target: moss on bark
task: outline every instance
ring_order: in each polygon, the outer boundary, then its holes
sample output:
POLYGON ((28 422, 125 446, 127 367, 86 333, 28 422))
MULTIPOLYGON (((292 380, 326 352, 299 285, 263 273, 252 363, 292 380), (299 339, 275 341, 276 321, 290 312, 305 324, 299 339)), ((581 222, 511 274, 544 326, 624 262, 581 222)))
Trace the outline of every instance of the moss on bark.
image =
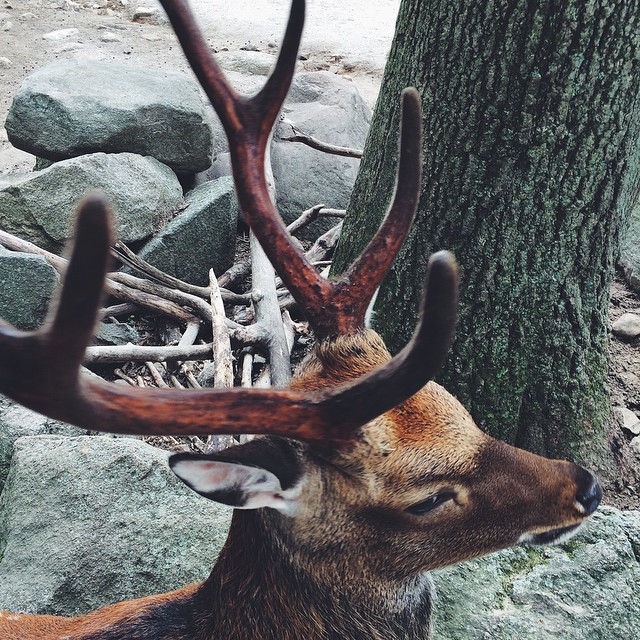
POLYGON ((359 253, 379 224, 393 187, 396 156, 400 91, 411 84, 421 91, 424 113, 424 178, 418 218, 378 297, 376 325, 394 351, 405 343, 413 330, 428 256, 437 249, 450 248, 459 259, 462 278, 461 310, 456 340, 440 380, 466 404, 482 428, 493 435, 544 454, 593 462, 603 452, 605 424, 609 408, 606 384, 607 312, 609 289, 625 218, 638 194, 640 183, 640 1, 632 0, 537 1, 405 0, 401 4, 394 40, 343 234, 335 262, 338 272, 359 253))

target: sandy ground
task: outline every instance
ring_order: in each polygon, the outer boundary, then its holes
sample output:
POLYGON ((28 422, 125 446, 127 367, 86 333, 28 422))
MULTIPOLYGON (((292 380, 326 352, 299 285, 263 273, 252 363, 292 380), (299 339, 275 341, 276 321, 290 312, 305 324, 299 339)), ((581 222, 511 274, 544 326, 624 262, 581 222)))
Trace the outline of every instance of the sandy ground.
MULTIPOLYGON (((93 60, 111 60, 143 66, 188 71, 181 51, 157 0, 150 0, 136 4, 127 0, 0 0, 0 123, 4 121, 12 99, 24 77, 51 61, 62 58, 77 58, 93 60), (142 5, 158 10, 155 16, 133 22, 134 12, 142 5)), ((302 64, 309 69, 328 69, 352 78, 369 104, 375 101, 386 56, 391 42, 399 0, 308 0, 307 19, 301 50, 307 60, 302 64)), ((213 50, 236 50, 242 48, 274 52, 282 36, 289 10, 289 0, 191 0, 192 7, 213 50)), ((34 158, 15 149, 9 144, 3 127, 0 131, 0 174, 30 170, 34 158)))

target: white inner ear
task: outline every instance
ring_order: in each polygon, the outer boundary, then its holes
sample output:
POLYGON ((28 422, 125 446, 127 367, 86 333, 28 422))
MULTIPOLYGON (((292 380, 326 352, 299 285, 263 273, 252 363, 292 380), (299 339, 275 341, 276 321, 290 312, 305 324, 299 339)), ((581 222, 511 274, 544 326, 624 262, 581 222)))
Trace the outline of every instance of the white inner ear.
POLYGON ((173 466, 174 473, 196 491, 203 494, 222 493, 238 494, 238 503, 231 505, 235 508, 248 509, 267 507, 276 509, 287 515, 293 515, 301 487, 297 485, 284 491, 277 476, 265 469, 227 462, 193 459, 180 461, 173 466))

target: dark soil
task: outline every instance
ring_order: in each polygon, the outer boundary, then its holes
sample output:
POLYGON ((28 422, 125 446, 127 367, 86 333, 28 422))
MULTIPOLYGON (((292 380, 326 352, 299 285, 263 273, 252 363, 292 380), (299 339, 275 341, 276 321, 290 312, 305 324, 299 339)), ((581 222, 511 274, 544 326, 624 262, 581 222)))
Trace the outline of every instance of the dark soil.
MULTIPOLYGON (((609 383, 612 403, 612 407, 626 407, 640 416, 640 338, 626 342, 612 335, 610 341, 609 383)), ((615 454, 618 474, 605 493, 605 502, 619 508, 640 509, 640 458, 632 450, 630 445, 633 435, 623 430, 613 415, 609 438, 610 444, 615 454)), ((625 312, 633 312, 640 313, 640 296, 629 288, 622 277, 618 276, 614 281, 611 293, 610 318, 612 323, 625 312)))

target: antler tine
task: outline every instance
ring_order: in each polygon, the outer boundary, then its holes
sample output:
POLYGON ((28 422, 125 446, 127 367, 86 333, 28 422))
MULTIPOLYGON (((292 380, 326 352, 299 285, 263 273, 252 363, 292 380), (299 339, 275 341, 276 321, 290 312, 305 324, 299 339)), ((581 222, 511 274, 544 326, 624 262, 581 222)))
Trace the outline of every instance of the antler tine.
POLYGON ((394 357, 387 363, 349 385, 344 386, 327 398, 327 402, 335 408, 336 414, 356 420, 366 422, 398 405, 411 396, 431 380, 445 360, 454 335, 457 317, 459 276, 456 259, 449 251, 440 251, 431 256, 428 264, 420 319, 410 342, 394 357))
POLYGON ((269 195, 264 170, 265 152, 270 132, 288 91, 295 67, 305 14, 305 0, 293 0, 286 33, 274 71, 261 91, 250 99, 239 96, 229 85, 211 53, 193 17, 185 0, 161 0, 183 49, 187 59, 220 118, 228 138, 237 196, 242 210, 265 252, 295 298, 308 312, 311 323, 325 313, 332 289, 330 284, 321 276, 292 241, 269 195))
POLYGON ((110 211, 103 196, 97 194, 87 196, 79 206, 76 218, 75 239, 57 305, 52 308, 49 322, 45 324, 44 332, 53 364, 59 371, 59 375, 69 375, 64 372, 72 371, 77 375, 79 367, 84 357, 86 348, 93 337, 106 275, 110 262, 110 248, 113 236, 110 211))
POLYGON ((100 196, 88 196, 80 206, 76 220, 76 236, 60 296, 43 327, 34 333, 21 332, 6 324, 0 326, 0 352, 3 362, 0 387, 4 393, 26 404, 29 398, 35 394, 44 398, 52 407, 61 400, 60 389, 68 390, 77 388, 79 369, 87 346, 92 337, 108 264, 111 235, 110 216, 105 202, 100 196))
POLYGON ((344 311, 339 315, 347 324, 337 330, 343 334, 352 332, 364 326, 366 310, 374 294, 405 240, 416 214, 420 194, 422 159, 422 120, 420 96, 416 88, 405 88, 402 93, 400 129, 399 157, 394 194, 386 215, 381 225, 367 247, 341 278, 335 282, 335 298, 333 305, 344 311))

